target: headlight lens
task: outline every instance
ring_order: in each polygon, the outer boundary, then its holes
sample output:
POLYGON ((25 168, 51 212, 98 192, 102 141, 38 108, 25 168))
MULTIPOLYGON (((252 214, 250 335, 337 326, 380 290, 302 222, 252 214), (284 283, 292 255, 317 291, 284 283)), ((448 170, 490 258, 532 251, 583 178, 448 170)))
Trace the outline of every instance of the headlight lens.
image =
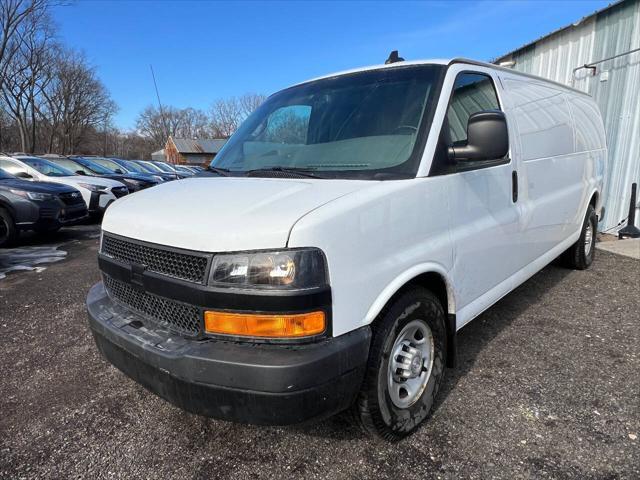
POLYGON ((212 266, 210 283, 215 284, 252 287, 304 289, 328 285, 326 262, 323 254, 319 249, 311 248, 276 251, 252 252, 244 252, 216 255, 212 266))
POLYGON ((91 184, 83 183, 78 183, 78 185, 91 191, 96 192, 101 191, 105 191, 107 187, 105 186, 91 184))
POLYGON ((124 181, 129 190, 135 190, 139 189, 143 182, 137 181, 139 180, 129 179, 124 179, 124 181))
POLYGON ((52 200, 54 197, 54 195, 46 193, 26 191, 17 189, 10 189, 11 192, 24 198, 37 201, 41 201, 52 200))

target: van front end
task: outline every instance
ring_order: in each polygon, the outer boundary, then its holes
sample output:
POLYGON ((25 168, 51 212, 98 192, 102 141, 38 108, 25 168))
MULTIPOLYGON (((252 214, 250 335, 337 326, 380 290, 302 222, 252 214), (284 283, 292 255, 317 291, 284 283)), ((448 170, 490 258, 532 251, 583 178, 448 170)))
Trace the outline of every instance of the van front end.
POLYGON ((245 423, 284 425, 328 416, 350 407, 360 389, 368 356, 371 331, 368 325, 338 337, 332 337, 332 302, 324 255, 318 249, 298 249, 213 254, 148 243, 104 232, 98 261, 104 280, 92 288, 87 298, 89 324, 99 349, 110 363, 157 395, 190 412, 215 418, 245 423))

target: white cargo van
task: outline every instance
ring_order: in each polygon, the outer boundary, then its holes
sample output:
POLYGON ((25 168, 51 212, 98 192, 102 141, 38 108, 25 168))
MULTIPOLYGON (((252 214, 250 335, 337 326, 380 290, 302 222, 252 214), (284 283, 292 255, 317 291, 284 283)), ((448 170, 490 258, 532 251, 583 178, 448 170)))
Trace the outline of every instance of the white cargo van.
POLYGON ((89 323, 100 351, 118 368, 160 396, 189 411, 222 419, 263 424, 287 424, 325 416, 352 407, 366 430, 392 440, 409 434, 429 415, 447 366, 454 363, 457 331, 561 254, 569 265, 582 270, 592 264, 607 152, 600 112, 589 96, 561 85, 476 61, 456 59, 395 63, 336 74, 299 84, 272 95, 238 130, 219 153, 206 176, 165 184, 115 203, 105 214, 99 259, 103 279, 88 294, 89 323))

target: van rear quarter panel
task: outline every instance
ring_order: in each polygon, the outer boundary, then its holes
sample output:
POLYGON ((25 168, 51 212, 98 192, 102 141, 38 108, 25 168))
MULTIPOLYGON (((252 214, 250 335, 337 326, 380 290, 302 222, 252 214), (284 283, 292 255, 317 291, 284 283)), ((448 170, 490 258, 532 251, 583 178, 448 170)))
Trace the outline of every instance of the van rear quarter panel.
POLYGON ((432 271, 445 276, 451 267, 452 259, 447 202, 447 179, 442 177, 380 182, 374 186, 337 199, 312 211, 298 220, 291 230, 288 247, 316 246, 322 249, 327 257, 333 300, 333 335, 337 336, 370 323, 391 296, 406 282, 423 272, 432 271))

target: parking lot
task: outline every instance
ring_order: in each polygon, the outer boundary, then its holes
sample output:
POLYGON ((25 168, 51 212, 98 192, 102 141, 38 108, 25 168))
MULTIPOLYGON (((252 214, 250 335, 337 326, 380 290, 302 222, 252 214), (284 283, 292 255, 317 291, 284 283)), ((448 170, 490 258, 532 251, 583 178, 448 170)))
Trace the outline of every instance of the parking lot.
MULTIPOLYGON (((459 332, 459 367, 449 372, 432 419, 413 436, 395 445, 369 440, 342 415, 319 423, 285 428, 245 426, 206 419, 183 412, 151 394, 106 363, 95 348, 85 320, 84 297, 91 285, 99 280, 96 262, 99 226, 87 225, 62 230, 47 242, 38 236, 27 237, 24 243, 31 246, 57 245, 66 255, 54 263, 40 265, 45 270, 10 272, 0 283, 0 478, 395 478, 640 478, 640 261, 600 251, 592 269, 580 272, 549 266, 459 332)), ((0 250, 0 265, 11 254, 0 250)))

